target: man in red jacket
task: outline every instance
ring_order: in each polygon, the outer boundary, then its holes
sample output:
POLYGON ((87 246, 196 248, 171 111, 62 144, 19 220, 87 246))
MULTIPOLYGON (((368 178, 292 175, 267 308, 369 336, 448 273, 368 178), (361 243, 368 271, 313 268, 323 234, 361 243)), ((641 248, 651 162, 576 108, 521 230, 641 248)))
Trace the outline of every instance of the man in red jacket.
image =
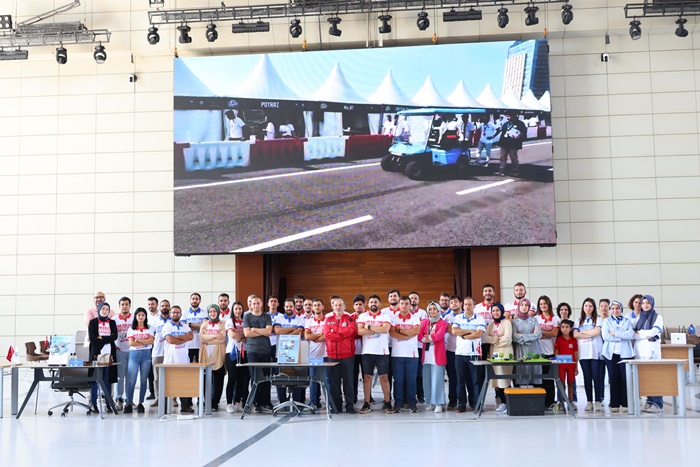
POLYGON ((356 413, 353 405, 354 393, 353 368, 355 349, 355 339, 357 335, 357 328, 355 316, 345 312, 345 303, 342 298, 338 298, 333 301, 333 313, 327 315, 324 322, 323 333, 326 340, 327 362, 340 362, 336 366, 329 368, 328 380, 330 387, 330 397, 333 404, 333 411, 336 413, 340 412, 342 407, 341 380, 346 402, 345 409, 346 413, 351 414, 356 413))

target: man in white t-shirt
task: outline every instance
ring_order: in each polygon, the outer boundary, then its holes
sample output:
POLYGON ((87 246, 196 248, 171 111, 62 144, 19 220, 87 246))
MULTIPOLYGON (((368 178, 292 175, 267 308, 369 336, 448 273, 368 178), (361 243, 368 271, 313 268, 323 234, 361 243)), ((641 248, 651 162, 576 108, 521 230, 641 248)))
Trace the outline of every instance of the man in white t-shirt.
MULTIPOLYGON (((164 352, 165 340, 162 336, 161 332, 164 325, 170 321, 170 312, 171 308, 169 300, 162 300, 159 305, 159 315, 149 323, 153 328, 155 338, 152 351, 152 366, 154 369, 154 383, 155 394, 157 395, 158 391, 158 373, 155 369, 155 365, 163 363, 164 359, 164 352)), ((150 406, 157 407, 158 405, 158 399, 150 406)))
POLYGON ((245 122, 240 118, 238 116, 238 110, 234 109, 226 112, 225 114, 229 121, 229 141, 239 141, 243 139, 243 127, 245 126, 245 122))
POLYGON ((373 373, 376 367, 384 398, 383 408, 386 413, 393 413, 388 375, 389 367, 389 333, 391 326, 391 315, 387 313, 382 313, 380 309, 381 304, 379 296, 371 295, 369 299, 369 310, 361 315, 357 320, 358 333, 362 338, 362 366, 363 374, 364 404, 360 411, 360 414, 370 413, 372 409, 370 404, 373 373))
MULTIPOLYGON (((283 305, 284 309, 284 314, 277 313, 273 321, 273 326, 274 332, 277 336, 286 335, 297 335, 301 336, 304 332, 304 324, 303 319, 295 313, 295 304, 293 299, 289 298, 284 301, 283 305)), ((305 397, 305 388, 300 387, 293 389, 293 399, 299 403, 304 403, 305 397)), ((277 385, 277 393, 279 402, 283 403, 288 401, 287 387, 277 385)))
MULTIPOLYGON (((417 387, 416 394, 418 403, 423 403, 425 402, 423 386, 422 369, 422 344, 416 338, 418 354, 418 368, 417 387)), ((413 291, 408 295, 411 301, 411 313, 418 317, 419 323, 424 319, 428 318, 427 312, 419 307, 420 299, 418 292, 413 291)), ((406 394, 406 387, 404 392, 406 394)))
MULTIPOLYGON (((323 333, 323 326, 325 317, 324 310, 324 306, 321 299, 311 300, 313 313, 311 318, 307 319, 305 323, 305 338, 309 343, 309 359, 316 358, 326 358, 326 342, 323 333)), ((317 409, 321 408, 320 400, 321 392, 321 388, 319 382, 312 382, 310 386, 310 403, 317 409)), ((315 376, 316 369, 310 367, 310 373, 311 377, 315 376)))
MULTIPOLYGON (((487 328, 493 320, 491 312, 491 307, 494 302, 495 289, 493 285, 489 283, 487 283, 482 286, 482 293, 483 301, 475 306, 474 310, 476 314, 482 317, 487 328)), ((483 332, 481 345, 482 347, 482 360, 486 359, 490 352, 491 344, 485 343, 484 339, 487 333, 483 332)), ((485 368, 481 366, 477 366, 477 377, 478 387, 482 389, 485 378, 485 368)))
POLYGON ((190 295, 190 308, 183 314, 182 321, 186 322, 190 328, 193 334, 193 339, 188 342, 188 355, 191 362, 199 362, 199 351, 201 343, 199 332, 202 322, 207 319, 207 313, 200 308, 201 299, 201 295, 195 292, 190 295))
POLYGON ((456 342, 456 358, 458 405, 457 413, 465 413, 467 402, 472 409, 478 399, 480 390, 478 383, 477 366, 473 363, 481 359, 481 338, 486 329, 483 318, 474 312, 474 300, 467 296, 464 300, 464 312, 456 316, 452 325, 452 329, 456 342))
MULTIPOLYGON (((357 403, 358 399, 359 385, 359 377, 361 369, 362 355, 362 338, 359 334, 355 340, 355 356, 353 368, 354 368, 354 389, 355 391, 353 404, 357 403)), ((356 321, 365 311, 365 295, 359 294, 353 298, 353 312, 356 321)), ((374 402, 371 398, 370 403, 374 402)))
MULTIPOLYGON (((504 303, 505 313, 506 318, 511 319, 518 313, 517 307, 520 300, 526 297, 527 291, 524 284, 521 282, 517 282, 514 286, 514 295, 515 299, 511 302, 504 303)), ((534 316, 536 312, 536 304, 532 301, 531 306, 530 316, 534 316)))
MULTIPOLYGON (((148 320, 151 327, 159 315, 158 304, 158 299, 152 296, 147 299, 148 320)), ((148 376, 148 385, 149 393, 145 400, 155 400, 155 378, 153 365, 151 365, 148 376)), ((151 345, 151 352, 153 348, 151 345)))
MULTIPOLYGON (((454 410, 457 406, 458 401, 457 386, 457 374, 455 354, 456 348, 456 339, 452 332, 452 326, 456 317, 462 313, 462 299, 457 295, 452 295, 448 297, 448 310, 443 312, 442 317, 447 322, 447 331, 445 335, 446 357, 447 361, 448 389, 448 401, 447 410, 454 410)), ((441 303, 445 300, 442 294, 440 298, 441 303)))
POLYGON ((416 385, 418 366, 417 335, 420 328, 420 318, 411 312, 411 299, 407 296, 401 296, 399 303, 399 312, 392 315, 392 325, 389 333, 393 340, 392 357, 391 355, 394 381, 394 413, 400 413, 404 402, 408 402, 410 413, 417 413, 416 385), (408 390, 404 393, 404 385, 408 390))
MULTIPOLYGON (((181 321, 182 313, 181 308, 177 305, 172 307, 170 320, 164 324, 160 332, 161 336, 165 340, 164 349, 164 364, 177 364, 190 363, 187 343, 192 340, 193 334, 188 325, 181 321)), ((188 413, 193 413, 191 398, 187 398, 181 397, 181 412, 188 413)))
POLYGON ((128 330, 132 327, 133 317, 130 311, 131 305, 131 301, 129 297, 122 297, 119 301, 120 312, 113 319, 117 327, 118 337, 116 343, 116 347, 118 376, 117 389, 114 395, 116 400, 117 407, 117 411, 123 410, 126 393, 126 389, 129 385, 129 378, 128 369, 130 345, 127 336, 128 330))

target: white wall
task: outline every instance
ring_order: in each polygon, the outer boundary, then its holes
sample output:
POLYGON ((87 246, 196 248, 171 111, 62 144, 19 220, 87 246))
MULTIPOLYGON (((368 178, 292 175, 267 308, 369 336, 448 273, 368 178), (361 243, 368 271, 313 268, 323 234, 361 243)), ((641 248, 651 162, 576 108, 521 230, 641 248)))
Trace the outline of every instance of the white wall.
MULTIPOLYGON (((177 45, 180 55, 301 50, 301 39, 290 39, 287 21, 276 21, 270 34, 231 35, 228 23, 219 26, 220 39, 214 44, 205 43, 201 26, 192 30, 193 44, 178 45, 173 26, 161 26, 161 43, 150 47, 146 41, 148 1, 115 2, 83 0, 84 5, 60 20, 86 20, 88 26, 113 31, 106 64, 95 65, 90 45, 68 45, 69 63, 61 67, 53 60, 53 48, 31 48, 29 61, 0 63, 0 349, 51 333, 68 333, 81 326, 83 310, 91 305, 92 292, 101 288, 115 307, 120 296, 129 295, 139 307, 150 294, 185 305, 190 291, 200 291, 206 304, 221 291, 234 292, 234 259, 230 256, 173 257, 172 136, 172 48, 177 45), (128 83, 131 72, 139 75, 136 84, 128 83)), ((644 20, 642 40, 630 41, 620 0, 572 0, 576 17, 570 27, 561 25, 558 8, 551 7, 537 28, 526 28, 513 7, 509 28, 500 31, 491 12, 481 22, 447 24, 434 20, 428 32, 417 31, 414 13, 394 14, 393 33, 380 39, 374 15, 343 18, 341 38, 330 38, 325 20, 307 19, 305 27, 309 49, 333 47, 419 43, 428 45, 435 25, 441 42, 512 39, 540 37, 545 26, 550 31, 558 248, 510 248, 501 250, 503 296, 511 297, 510 284, 522 279, 534 297, 546 292, 555 303, 566 299, 577 308, 585 296, 627 299, 634 292, 653 293, 668 324, 690 323, 700 307, 694 296, 700 282, 700 167, 697 108, 700 79, 700 38, 693 34, 694 18, 689 18, 690 37, 675 38, 673 19, 644 20), (599 62, 602 51, 612 54, 609 64, 599 62), (611 45, 604 45, 604 31, 611 33, 611 45)), ((0 11, 15 14, 18 21, 64 3, 0 1, 0 11)), ((178 1, 180 8, 207 5, 204 0, 178 1)))

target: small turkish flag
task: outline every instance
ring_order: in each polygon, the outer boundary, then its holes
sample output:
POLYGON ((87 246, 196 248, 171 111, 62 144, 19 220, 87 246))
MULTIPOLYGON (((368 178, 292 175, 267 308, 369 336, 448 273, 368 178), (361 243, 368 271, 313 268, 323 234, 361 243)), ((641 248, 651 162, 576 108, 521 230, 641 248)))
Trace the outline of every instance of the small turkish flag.
POLYGON ((10 346, 8 351, 6 359, 11 362, 14 355, 14 348, 11 346, 10 346))

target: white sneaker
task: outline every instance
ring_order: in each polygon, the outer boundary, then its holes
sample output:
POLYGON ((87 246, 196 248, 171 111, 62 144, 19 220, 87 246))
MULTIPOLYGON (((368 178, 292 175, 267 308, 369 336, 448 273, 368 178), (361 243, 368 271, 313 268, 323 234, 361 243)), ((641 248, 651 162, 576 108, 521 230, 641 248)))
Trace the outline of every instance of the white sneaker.
POLYGON ((628 407, 620 407, 619 411, 621 412, 619 413, 628 413, 628 407))
POLYGON ((432 404, 428 404, 425 409, 427 411, 433 411, 436 407, 436 406, 432 404))
POLYGON ((611 407, 610 410, 611 413, 618 413, 620 412, 620 408, 618 407, 611 407))
POLYGON ((504 413, 506 410, 507 409, 506 404, 502 403, 501 404, 500 403, 496 409, 496 412, 500 413, 504 413))
POLYGON ((594 409, 596 411, 602 411, 602 406, 601 402, 595 402, 594 409))
POLYGON ((235 412, 235 409, 233 404, 228 404, 226 407, 226 412, 229 414, 231 414, 235 412))
POLYGON ((441 405, 436 405, 434 411, 436 413, 442 413, 443 411, 443 406, 441 405))
POLYGON ((242 412, 243 410, 243 404, 244 403, 240 402, 233 405, 234 412, 242 412))
POLYGON ((592 402, 587 402, 587 403, 584 410, 587 412, 593 411, 593 409, 594 407, 592 402))
POLYGON ((660 413, 662 410, 657 405, 653 404, 647 404, 648 406, 646 413, 660 413))
POLYGON ((651 405, 652 404, 647 403, 643 405, 641 409, 641 412, 648 412, 651 405))

